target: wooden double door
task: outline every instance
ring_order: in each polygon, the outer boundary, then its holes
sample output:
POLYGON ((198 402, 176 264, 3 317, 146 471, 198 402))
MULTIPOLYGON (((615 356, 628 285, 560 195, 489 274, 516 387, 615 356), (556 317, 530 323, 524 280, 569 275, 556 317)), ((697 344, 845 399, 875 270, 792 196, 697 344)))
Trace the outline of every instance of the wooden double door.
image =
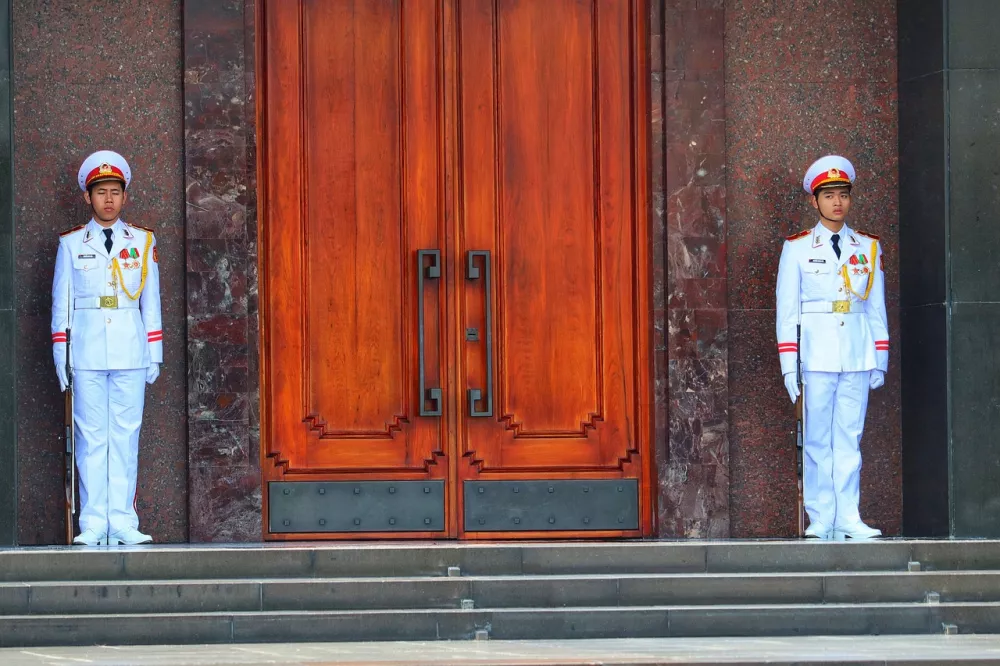
POLYGON ((266 0, 258 13, 259 136, 261 184, 262 462, 265 538, 504 538, 642 536, 652 532, 648 244, 646 13, 641 0, 266 0))

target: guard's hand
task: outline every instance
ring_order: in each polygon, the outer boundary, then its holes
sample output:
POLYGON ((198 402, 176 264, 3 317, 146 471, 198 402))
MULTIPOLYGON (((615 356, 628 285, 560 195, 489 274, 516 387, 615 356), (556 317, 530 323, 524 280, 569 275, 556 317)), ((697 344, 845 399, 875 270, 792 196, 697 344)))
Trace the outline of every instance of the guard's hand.
POLYGON ((870 372, 870 389, 874 390, 879 388, 884 385, 884 377, 885 373, 883 371, 875 369, 870 372))
POLYGON ((155 382, 159 375, 159 368, 160 364, 155 362, 151 362, 147 369, 146 378, 146 383, 151 385, 155 382))
POLYGON ((56 364, 56 370, 57 376, 60 386, 60 391, 65 392, 67 388, 69 383, 68 381, 66 369, 64 364, 56 364))
POLYGON ((784 381, 786 389, 788 392, 791 402, 795 403, 800 394, 796 374, 795 372, 789 372, 784 375, 784 381))
POLYGON ((60 386, 60 390, 64 392, 67 388, 69 383, 68 380, 66 366, 66 343, 57 343, 53 345, 53 357, 57 376, 60 386))

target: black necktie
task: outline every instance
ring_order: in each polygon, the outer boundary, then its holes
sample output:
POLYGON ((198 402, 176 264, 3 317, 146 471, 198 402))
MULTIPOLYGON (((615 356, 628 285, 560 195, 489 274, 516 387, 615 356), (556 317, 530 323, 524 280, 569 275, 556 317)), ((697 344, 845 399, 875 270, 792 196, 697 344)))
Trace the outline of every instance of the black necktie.
MULTIPOLYGON (((104 245, 105 245, 106 251, 110 254, 113 245, 112 236, 112 229, 104 229, 103 232, 105 234, 106 238, 104 245)), ((837 252, 839 258, 839 249, 837 252)))
POLYGON ((833 234, 831 237, 832 245, 838 260, 841 256, 841 250, 839 246, 839 242, 840 238, 839 234, 833 234))

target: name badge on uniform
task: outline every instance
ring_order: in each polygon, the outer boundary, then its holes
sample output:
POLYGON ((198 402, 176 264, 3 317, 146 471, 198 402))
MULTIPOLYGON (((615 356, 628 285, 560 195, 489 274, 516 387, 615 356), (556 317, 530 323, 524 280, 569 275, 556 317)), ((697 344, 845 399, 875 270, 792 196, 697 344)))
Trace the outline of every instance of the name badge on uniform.
POLYGON ((80 259, 92 259, 96 258, 96 254, 79 254, 78 257, 80 259))
POLYGON ((809 259, 809 263, 816 263, 825 264, 827 260, 823 259, 809 259))

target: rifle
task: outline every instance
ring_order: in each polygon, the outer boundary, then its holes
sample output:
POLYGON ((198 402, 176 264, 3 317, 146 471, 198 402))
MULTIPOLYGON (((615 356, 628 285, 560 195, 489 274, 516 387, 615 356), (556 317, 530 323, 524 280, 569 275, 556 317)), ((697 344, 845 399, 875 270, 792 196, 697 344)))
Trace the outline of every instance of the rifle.
POLYGON ((65 427, 65 464, 64 468, 66 535, 66 544, 72 545, 74 533, 74 520, 76 500, 75 495, 76 476, 75 471, 75 428, 73 416, 74 400, 74 393, 71 360, 71 343, 70 328, 66 329, 66 374, 68 384, 65 393, 64 423, 65 427))
POLYGON ((797 350, 801 344, 801 324, 797 328, 797 347, 796 371, 799 394, 795 404, 796 416, 796 461, 797 483, 797 534, 800 539, 804 536, 805 526, 805 518, 803 484, 803 457, 804 435, 804 389, 801 360, 801 352, 797 350))

